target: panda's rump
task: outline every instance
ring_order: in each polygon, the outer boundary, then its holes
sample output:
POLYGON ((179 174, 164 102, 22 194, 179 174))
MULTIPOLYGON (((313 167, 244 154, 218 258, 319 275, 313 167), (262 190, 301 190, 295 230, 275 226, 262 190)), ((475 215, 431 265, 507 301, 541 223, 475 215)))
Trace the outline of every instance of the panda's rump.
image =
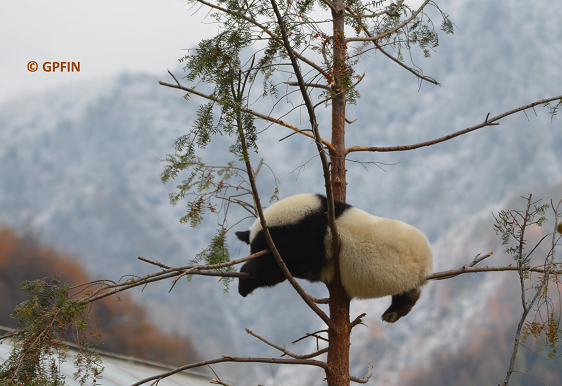
MULTIPOLYGON (((421 232, 414 227, 396 220, 391 220, 374 216, 356 208, 351 208, 336 220, 341 240, 340 261, 340 272, 343 286, 350 297, 361 298, 374 298, 397 294, 407 291, 420 285, 427 276, 432 273, 432 253, 426 238, 421 232)), ((331 237, 326 237, 327 258, 331 258, 331 237)))

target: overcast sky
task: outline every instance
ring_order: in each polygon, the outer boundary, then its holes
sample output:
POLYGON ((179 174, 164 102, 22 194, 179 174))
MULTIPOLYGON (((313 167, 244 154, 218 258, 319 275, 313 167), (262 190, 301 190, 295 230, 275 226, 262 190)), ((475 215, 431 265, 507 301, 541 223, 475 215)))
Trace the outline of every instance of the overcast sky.
MULTIPOLYGON (((211 36, 218 30, 216 25, 202 24, 204 12, 195 13, 186 0, 61 0, 51 1, 29 0, 0 0, 0 103, 22 94, 41 92, 54 86, 79 80, 95 80, 125 71, 139 71, 164 75, 166 70, 180 68, 177 60, 185 53, 181 50, 193 47, 203 37, 211 36), (80 62, 80 73, 60 72, 44 72, 41 67, 44 62, 80 62), (39 68, 36 72, 29 72, 27 66, 30 61, 38 62, 39 68)), ((408 1, 413 7, 420 4, 421 0, 408 1)))
POLYGON ((183 54, 183 49, 193 47, 200 39, 217 31, 217 26, 200 24, 204 13, 199 13, 194 17, 187 0, 98 0, 94 1, 74 0, 41 1, 35 0, 0 0, 0 103, 23 93, 40 92, 53 86, 78 80, 94 80, 125 71, 140 71, 152 73, 165 73, 166 69, 179 68, 178 60, 183 54), (49 73, 42 71, 41 66, 46 61, 71 62, 80 62, 80 73, 49 73), (28 71, 27 63, 35 60, 41 67, 35 72, 28 71))

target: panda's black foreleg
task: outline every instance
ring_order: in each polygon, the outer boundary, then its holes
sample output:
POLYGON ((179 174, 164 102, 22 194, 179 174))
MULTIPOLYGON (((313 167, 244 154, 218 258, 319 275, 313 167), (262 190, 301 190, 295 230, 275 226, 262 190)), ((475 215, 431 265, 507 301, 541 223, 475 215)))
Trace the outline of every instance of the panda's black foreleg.
POLYGON ((393 323, 409 313, 418 300, 421 294, 421 290, 418 287, 403 293, 392 296, 392 302, 390 307, 384 312, 382 316, 382 320, 389 323, 393 323))
POLYGON ((239 278, 239 282, 238 291, 241 296, 245 297, 257 288, 266 287, 271 287, 284 281, 286 278, 279 266, 273 255, 270 253, 247 262, 241 267, 240 272, 249 273, 253 278, 239 278))

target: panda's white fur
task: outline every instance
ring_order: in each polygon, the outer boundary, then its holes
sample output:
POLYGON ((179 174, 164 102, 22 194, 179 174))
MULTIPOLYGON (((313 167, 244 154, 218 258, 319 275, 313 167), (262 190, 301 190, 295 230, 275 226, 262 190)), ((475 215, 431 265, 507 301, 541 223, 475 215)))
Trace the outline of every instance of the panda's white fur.
MULTIPOLYGON (((268 227, 296 224, 308 215, 318 211, 322 204, 320 197, 315 194, 299 194, 288 197, 273 204, 264 210, 264 216, 268 227)), ((262 230, 261 223, 258 217, 250 228, 250 242, 255 238, 258 232, 262 230)))
MULTIPOLYGON (((340 274, 343 285, 349 297, 362 299, 375 298, 398 294, 420 286, 425 282, 425 278, 433 273, 433 255, 427 239, 423 233, 413 226, 399 221, 374 216, 362 210, 352 207, 335 220, 341 241, 340 256, 340 274)), ((331 232, 329 227, 325 241, 327 260, 333 257, 331 232)), ((322 281, 331 283, 334 273, 334 268, 332 264, 322 271, 322 281)))
MULTIPOLYGON (((398 307, 403 303, 411 303, 405 313, 384 318, 390 309, 383 316, 383 320, 393 322, 409 312, 419 297, 419 287, 425 283, 424 279, 433 272, 433 255, 428 241, 423 233, 413 226, 400 221, 377 217, 345 203, 336 202, 336 222, 341 241, 340 258, 340 274, 343 286, 350 298, 376 298, 392 295, 398 307)), ((274 203, 263 212, 273 239, 282 257, 293 276, 313 281, 332 282, 334 274, 333 257, 330 229, 327 224, 327 205, 325 197, 317 194, 299 194, 274 203)), ((250 273, 255 279, 239 279, 239 291, 244 297, 255 288, 273 286, 285 279, 272 255, 268 255, 247 262, 240 271, 250 273)), ((268 247, 264 238, 259 218, 248 231, 236 233, 239 238, 249 244, 252 254, 268 247)))

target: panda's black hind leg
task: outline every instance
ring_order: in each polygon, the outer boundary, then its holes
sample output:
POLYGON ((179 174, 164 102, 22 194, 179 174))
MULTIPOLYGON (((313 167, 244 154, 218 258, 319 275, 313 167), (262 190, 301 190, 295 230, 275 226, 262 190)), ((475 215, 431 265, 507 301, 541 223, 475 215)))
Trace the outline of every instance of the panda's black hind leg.
POLYGON ((421 290, 419 288, 415 288, 411 290, 403 293, 392 296, 392 302, 390 307, 384 312, 382 316, 382 320, 389 323, 393 323, 409 313, 418 300, 421 294, 421 290))

